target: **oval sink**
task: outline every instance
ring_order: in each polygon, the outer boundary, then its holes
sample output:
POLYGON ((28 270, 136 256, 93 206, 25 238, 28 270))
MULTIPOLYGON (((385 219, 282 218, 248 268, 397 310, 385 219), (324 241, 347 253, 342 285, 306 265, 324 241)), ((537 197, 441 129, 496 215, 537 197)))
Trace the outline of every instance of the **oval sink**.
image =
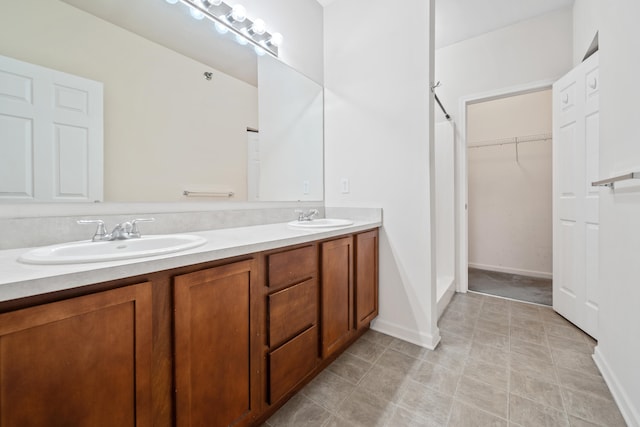
POLYGON ((173 235, 150 235, 132 239, 97 242, 88 241, 72 242, 33 249, 21 255, 17 261, 30 264, 67 264, 96 262, 120 260, 168 254, 194 248, 204 244, 208 241, 203 237, 184 234, 175 234, 173 235))
POLYGON ((299 221, 295 220, 288 223, 289 226, 297 228, 318 228, 341 227, 348 226, 353 224, 353 221, 345 219, 321 218, 317 219, 314 219, 310 221, 299 221))

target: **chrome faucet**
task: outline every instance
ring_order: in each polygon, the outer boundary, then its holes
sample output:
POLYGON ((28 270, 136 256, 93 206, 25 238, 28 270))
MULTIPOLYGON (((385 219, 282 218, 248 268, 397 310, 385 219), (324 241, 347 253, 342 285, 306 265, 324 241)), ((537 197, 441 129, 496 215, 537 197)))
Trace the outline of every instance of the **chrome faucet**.
POLYGON ((126 221, 115 226, 111 233, 106 232, 104 221, 100 220, 78 220, 77 224, 97 224, 97 229, 91 241, 104 241, 123 240, 135 238, 140 238, 141 234, 137 225, 138 222, 152 222, 156 220, 153 218, 140 218, 130 221, 126 221))
POLYGON ((312 221, 315 216, 319 214, 319 211, 316 209, 311 209, 306 213, 302 210, 297 208, 294 212, 298 214, 298 221, 302 222, 305 221, 312 221))

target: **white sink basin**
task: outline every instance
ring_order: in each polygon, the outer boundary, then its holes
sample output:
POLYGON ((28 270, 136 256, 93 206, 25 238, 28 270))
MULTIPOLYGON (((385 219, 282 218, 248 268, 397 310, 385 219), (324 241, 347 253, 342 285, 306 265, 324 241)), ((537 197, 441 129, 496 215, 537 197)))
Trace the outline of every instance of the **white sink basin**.
POLYGON ((197 247, 206 243, 208 239, 198 236, 183 234, 173 234, 171 235, 150 235, 132 239, 97 242, 88 241, 72 242, 33 249, 21 255, 17 261, 30 264, 68 264, 110 261, 153 256, 177 252, 197 247))
POLYGON ((288 225, 295 228, 304 228, 309 229, 318 228, 341 227, 352 225, 353 221, 345 219, 320 218, 318 219, 314 219, 310 221, 297 221, 297 220, 289 222, 288 225))

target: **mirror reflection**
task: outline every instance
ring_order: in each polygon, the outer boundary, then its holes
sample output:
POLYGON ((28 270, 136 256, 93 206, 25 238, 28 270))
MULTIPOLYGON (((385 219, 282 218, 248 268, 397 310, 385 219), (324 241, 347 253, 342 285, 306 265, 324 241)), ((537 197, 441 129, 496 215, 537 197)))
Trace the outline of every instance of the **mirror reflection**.
POLYGON ((322 87, 270 56, 257 57, 253 51, 215 33, 213 24, 191 19, 186 7, 157 0, 65 0, 25 0, 17 2, 4 2, 0 8, 0 54, 104 83, 104 201, 133 202, 198 200, 279 201, 322 200, 322 87), (184 197, 183 191, 233 193, 233 197, 184 197), (167 24, 180 30, 167 32, 167 24))

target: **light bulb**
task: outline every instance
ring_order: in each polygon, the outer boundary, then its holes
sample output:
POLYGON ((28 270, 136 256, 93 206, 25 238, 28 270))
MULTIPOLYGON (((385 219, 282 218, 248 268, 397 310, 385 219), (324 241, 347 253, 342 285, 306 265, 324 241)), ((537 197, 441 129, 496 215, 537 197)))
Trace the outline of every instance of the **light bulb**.
POLYGON ((241 45, 243 45, 243 46, 248 44, 248 40, 247 40, 243 37, 239 35, 236 35, 235 38, 236 42, 241 45))
POLYGON ((260 18, 256 18, 253 23, 249 30, 250 34, 256 34, 261 35, 265 33, 266 31, 266 26, 265 22, 261 19, 260 18))
POLYGON ((177 0, 166 0, 167 3, 171 4, 175 4, 179 1, 177 0))
POLYGON ((254 50, 257 55, 259 56, 263 56, 267 53, 266 52, 262 47, 258 46, 254 46, 254 50))
POLYGON ((244 6, 237 4, 238 5, 234 5, 229 15, 227 15, 231 22, 243 22, 246 18, 246 10, 244 6))
POLYGON ((282 34, 275 32, 277 33, 273 33, 268 43, 276 47, 278 47, 282 44, 283 40, 283 38, 282 34))
POLYGON ((219 6, 222 2, 222 0, 204 0, 202 1, 204 5, 204 6, 208 8, 212 6, 219 6))
POLYGON ((227 27, 222 24, 218 22, 215 22, 215 28, 218 33, 222 34, 226 34, 229 30, 227 27))
POLYGON ((204 18, 204 14, 200 11, 197 9, 193 7, 190 7, 190 13, 193 18, 197 20, 201 20, 204 18))

